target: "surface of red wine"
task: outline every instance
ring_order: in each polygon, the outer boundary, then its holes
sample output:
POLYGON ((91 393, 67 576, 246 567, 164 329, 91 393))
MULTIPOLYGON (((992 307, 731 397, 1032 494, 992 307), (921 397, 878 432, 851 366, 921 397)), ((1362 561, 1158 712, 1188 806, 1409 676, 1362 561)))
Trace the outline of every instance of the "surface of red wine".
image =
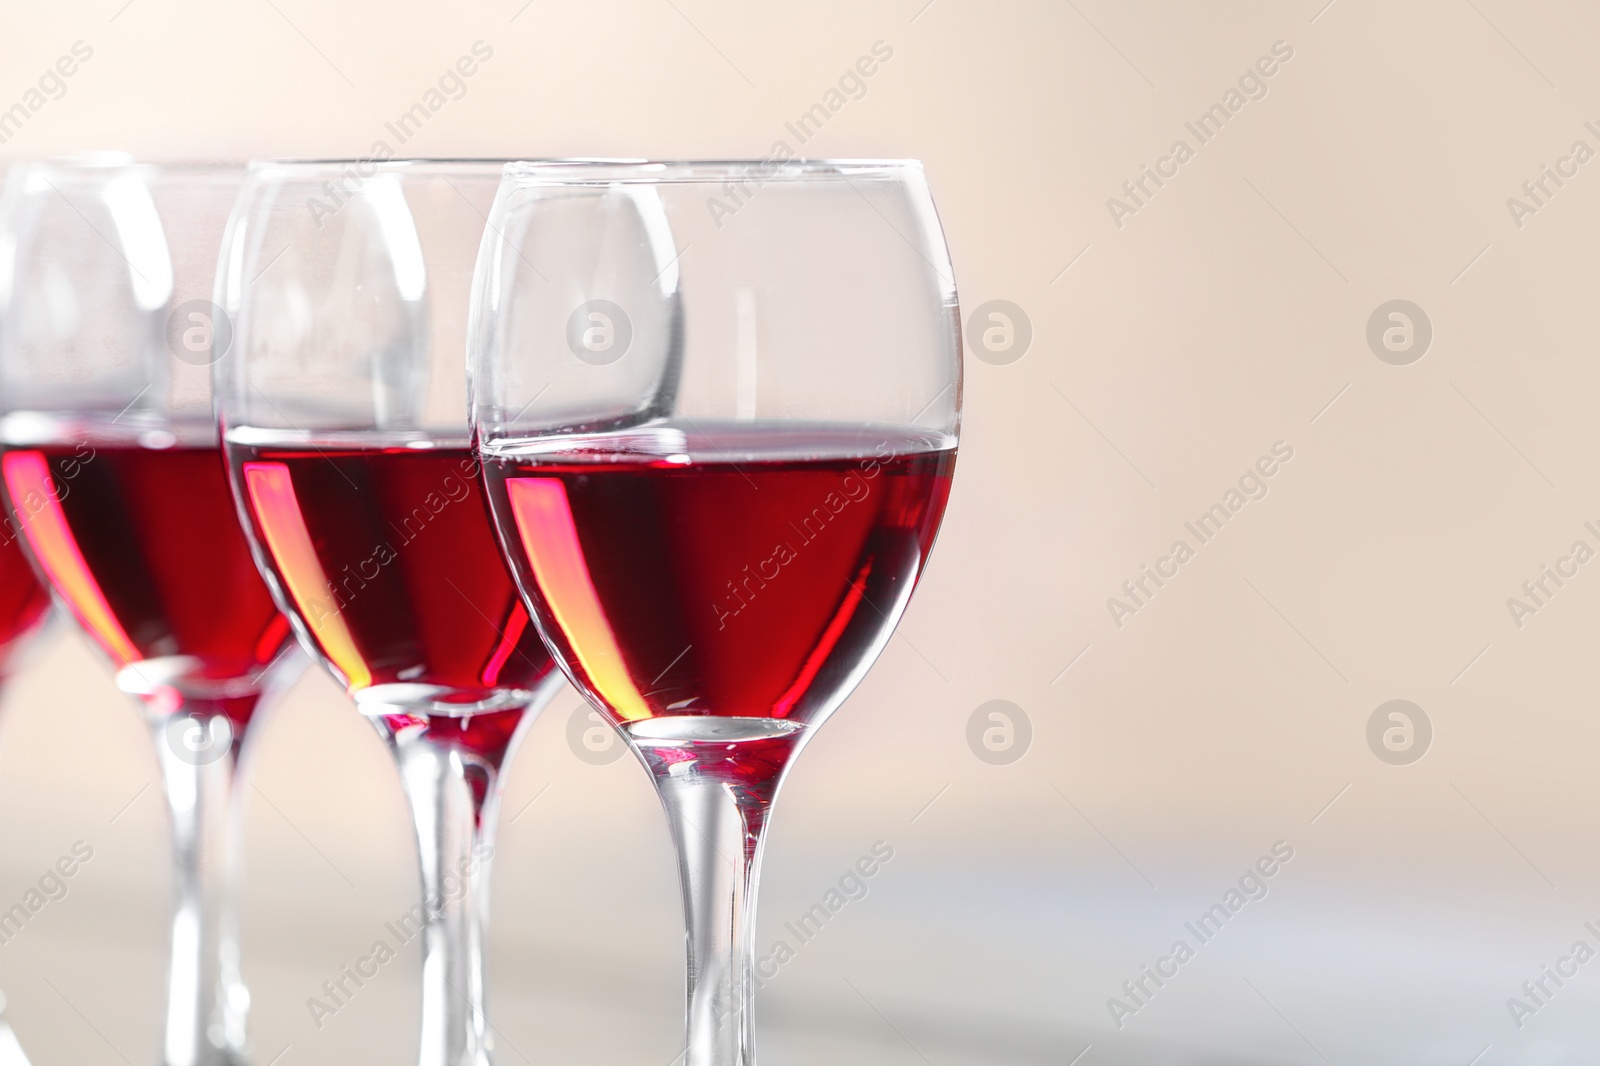
POLYGON ((503 543, 558 655, 592 698, 623 720, 704 715, 784 719, 803 725, 830 709, 852 689, 893 631, 931 546, 948 496, 955 454, 947 439, 868 432, 866 428, 767 432, 747 426, 687 434, 676 430, 571 438, 485 456, 484 472, 503 543))
MULTIPOLYGON (((272 577, 326 663, 358 699, 467 707, 534 690, 555 669, 515 590, 495 542, 473 459, 466 447, 373 447, 229 442, 228 453, 259 544, 265 546, 272 577)), ((487 716, 480 716, 481 730, 493 730, 487 716)))
POLYGON ((43 622, 50 605, 49 593, 36 577, 23 549, 20 536, 12 524, 0 525, 0 673, 4 671, 23 640, 43 622))
POLYGON ((120 666, 150 685, 181 679, 198 683, 255 679, 293 639, 287 621, 279 614, 256 568, 238 521, 221 456, 216 446, 147 447, 128 441, 10 447, 0 461, 14 518, 37 565, 83 627, 120 666))

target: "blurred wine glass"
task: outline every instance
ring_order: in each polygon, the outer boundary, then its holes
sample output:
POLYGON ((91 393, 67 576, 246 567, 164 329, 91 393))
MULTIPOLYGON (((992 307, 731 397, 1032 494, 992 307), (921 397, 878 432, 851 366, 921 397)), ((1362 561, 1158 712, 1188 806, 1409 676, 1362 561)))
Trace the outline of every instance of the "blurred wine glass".
POLYGON ((119 688, 137 698, 153 735, 171 820, 175 893, 162 1062, 168 1066, 219 1066, 244 1062, 247 993, 240 980, 234 907, 246 756, 267 705, 299 664, 289 626, 260 578, 237 523, 211 411, 209 372, 217 331, 227 332, 210 301, 220 237, 243 170, 230 165, 153 165, 107 156, 13 166, 0 205, 0 462, 9 512, 35 572, 111 662, 119 688))

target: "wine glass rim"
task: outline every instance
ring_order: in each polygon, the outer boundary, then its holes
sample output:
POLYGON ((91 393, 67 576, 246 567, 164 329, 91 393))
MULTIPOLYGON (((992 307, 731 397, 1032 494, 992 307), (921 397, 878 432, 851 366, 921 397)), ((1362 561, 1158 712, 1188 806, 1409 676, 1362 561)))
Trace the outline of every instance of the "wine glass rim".
MULTIPOLYGON (((385 159, 370 157, 347 157, 309 158, 289 157, 252 160, 248 169, 253 173, 271 172, 275 173, 312 174, 350 169, 396 171, 416 171, 494 168, 498 171, 527 157, 501 156, 497 157, 400 157, 385 159)), ((644 162, 640 159, 625 158, 605 159, 586 157, 563 159, 553 158, 537 160, 543 165, 605 163, 620 165, 644 162)))
POLYGON ((96 151, 63 155, 14 159, 4 164, 9 170, 43 169, 58 173, 93 175, 101 173, 131 171, 159 175, 188 176, 218 176, 235 177, 244 174, 249 165, 246 160, 141 158, 121 151, 96 151))
POLYGON ((662 184, 721 183, 732 181, 779 181, 892 177, 921 173, 924 165, 918 159, 861 158, 769 159, 656 160, 521 160, 508 163, 505 170, 506 181, 521 186, 606 185, 618 183, 662 184))

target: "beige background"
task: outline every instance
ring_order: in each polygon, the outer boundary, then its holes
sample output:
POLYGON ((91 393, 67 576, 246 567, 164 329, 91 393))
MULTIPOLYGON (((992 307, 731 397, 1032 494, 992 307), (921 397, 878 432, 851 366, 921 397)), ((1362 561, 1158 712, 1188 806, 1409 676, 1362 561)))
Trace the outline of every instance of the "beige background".
MULTIPOLYGON (((760 1010, 765 1063, 1591 1063, 1600 1049, 1600 962, 1584 967, 1518 1030, 1505 1003, 1600 920, 1595 632, 1600 563, 1589 563, 1518 629, 1505 602, 1600 520, 1593 282, 1600 162, 1588 163, 1519 228, 1505 202, 1600 121, 1600 14, 1576 0, 1315 0, 1297 5, 923 0, 775 5, 706 0, 317 4, 300 0, 12 2, 0 33, 0 107, 81 38, 95 55, 0 151, 13 157, 113 146, 153 156, 360 155, 478 39, 495 54, 403 150, 420 154, 759 156, 877 40, 895 54, 805 149, 815 155, 918 156, 927 162, 968 312, 994 298, 1019 304, 1033 324, 1031 348, 1008 366, 969 359, 961 468, 941 542, 899 637, 793 775, 771 840, 759 940, 766 945, 878 839, 896 858, 769 986, 760 1010), (1294 860, 1119 1031, 1106 1004, 1279 839, 1294 860), (1119 629, 1105 603, 1280 440, 1295 453, 1253 501, 1119 629), (1105 201, 1159 157, 1278 40, 1294 58, 1119 229, 1105 201), (1032 721, 1031 750, 1009 766, 980 762, 966 742, 969 716, 990 699, 1013 700, 1032 721), (1423 307, 1436 335, 1420 362, 1385 364, 1364 339, 1373 309, 1401 297, 1423 307), (1424 708, 1435 734, 1421 762, 1386 765, 1365 740, 1373 709, 1400 697, 1424 708)), ((0 952, 11 1017, 37 1063, 149 1063, 156 1052, 167 846, 143 727, 81 638, 58 629, 6 693, 0 783, 0 903, 9 904, 78 838, 96 849, 71 891, 0 952)), ((565 746, 570 691, 536 727, 511 772, 491 944, 498 1062, 669 1063, 678 1050, 681 935, 671 857, 645 776, 630 762, 588 766, 565 746)), ((405 1062, 415 1055, 416 957, 408 953, 318 1031, 304 1001, 412 901, 413 857, 399 791, 377 739, 322 674, 308 673, 261 735, 243 920, 257 1063, 405 1062)))

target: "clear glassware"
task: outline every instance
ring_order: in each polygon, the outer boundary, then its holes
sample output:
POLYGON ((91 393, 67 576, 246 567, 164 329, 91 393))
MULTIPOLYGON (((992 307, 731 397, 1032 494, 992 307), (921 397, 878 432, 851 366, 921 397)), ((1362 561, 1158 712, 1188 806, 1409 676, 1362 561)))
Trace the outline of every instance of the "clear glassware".
MULTIPOLYGON (((0 689, 17 667, 23 649, 34 635, 46 626, 50 613, 50 594, 34 572, 21 543, 21 533, 8 518, 0 527, 0 689)), ((4 1014, 5 998, 0 993, 0 1066, 15 1064, 26 1066, 27 1060, 4 1014)))
MULTIPOLYGON (((36 576, 21 544, 21 533, 8 518, 0 524, 0 691, 26 657, 23 650, 37 644, 36 634, 49 627, 51 599, 49 592, 36 576)), ((28 1066, 28 1061, 5 1014, 5 995, 0 992, 0 1066, 28 1066)))
POLYGON ((214 366, 217 410, 240 514, 263 573, 305 645, 341 683, 383 737, 397 764, 417 833, 422 887, 423 983, 420 1061, 427 1066, 474 1066, 488 1062, 489 1034, 484 1012, 482 946, 502 772, 524 730, 562 681, 522 606, 495 542, 469 442, 464 363, 467 315, 475 257, 503 164, 495 161, 275 162, 252 164, 229 228, 217 293, 234 334, 233 349, 214 366))
POLYGON ((779 784, 800 749, 857 684, 892 634, 927 558, 948 496, 959 428, 961 353, 954 275, 920 163, 863 161, 509 165, 477 266, 469 363, 475 440, 502 545, 535 620, 568 678, 597 706, 605 708, 651 775, 665 810, 682 874, 688 945, 686 1066, 749 1066, 754 1061, 751 938, 763 834, 779 784))
POLYGON ((5 997, 0 994, 0 1066, 30 1066, 30 1062, 5 1016, 5 997))
POLYGON ((246 989, 240 981, 234 904, 250 742, 274 696, 300 665, 287 620, 276 610, 237 525, 211 411, 210 374, 215 316, 210 297, 220 239, 244 168, 230 165, 148 165, 111 155, 13 166, 0 201, 0 460, 9 514, 42 581, 115 666, 118 687, 138 698, 155 741, 173 833, 175 894, 162 1055, 164 1066, 221 1066, 245 1062, 246 989))

